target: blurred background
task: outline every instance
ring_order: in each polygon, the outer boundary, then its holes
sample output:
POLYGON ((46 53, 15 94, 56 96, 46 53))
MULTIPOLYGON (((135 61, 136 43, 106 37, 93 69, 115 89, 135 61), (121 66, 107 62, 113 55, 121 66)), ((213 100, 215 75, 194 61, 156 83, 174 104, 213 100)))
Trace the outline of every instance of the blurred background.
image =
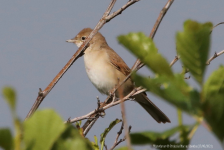
MULTIPOLYGON (((58 0, 46 1, 35 1, 21 0, 19 1, 7 1, 1 2, 0 9, 0 85, 1 90, 5 86, 11 86, 16 89, 18 97, 17 112, 21 119, 24 120, 35 100, 38 92, 38 87, 44 90, 51 81, 73 55, 78 48, 73 44, 67 43, 65 41, 72 38, 81 30, 86 27, 94 28, 108 6, 111 0, 103 1, 98 0, 92 1, 84 0, 76 1, 72 0, 62 1, 58 0)), ((97 108, 97 95, 102 102, 106 97, 98 92, 88 79, 84 68, 83 57, 74 63, 40 105, 40 109, 51 108, 55 110, 66 120, 70 117, 72 118, 84 115, 97 108)), ((196 20, 200 22, 212 21, 213 25, 223 21, 224 11, 223 12, 224 1, 220 0, 174 1, 174 2, 164 18, 155 36, 154 40, 159 50, 166 58, 170 63, 176 55, 175 44, 175 38, 176 32, 183 29, 183 22, 187 19, 196 20)), ((126 50, 117 42, 116 37, 121 34, 126 34, 130 32, 143 32, 148 36, 161 10, 167 1, 165 0, 141 0, 128 8, 123 13, 112 20, 103 27, 100 31, 106 38, 109 45, 122 57, 130 68, 137 59, 126 50)), ((132 101, 125 103, 128 122, 132 127, 132 132, 145 131, 147 130, 160 132, 178 125, 177 119, 176 108, 159 98, 151 94, 148 94, 149 98, 170 118, 171 122, 166 124, 159 124, 151 117, 136 103, 132 101)), ((106 116, 97 121, 87 136, 91 141, 94 135, 99 136, 114 118, 121 118, 120 107, 119 105, 106 111, 106 116)), ((216 137, 201 125, 192 139, 191 144, 212 144, 214 149, 221 149, 221 146, 216 137)), ((212 36, 212 42, 210 56, 217 52, 223 50, 224 27, 221 25, 214 29, 212 36)), ((0 127, 12 126, 12 122, 9 109, 6 104, 0 96, 0 127)), ((223 55, 217 58, 208 66, 205 78, 221 64, 223 64, 223 55)), ((121 125, 117 125, 108 135, 106 139, 106 144, 110 149, 121 125)), ((184 124, 192 124, 196 121, 185 113, 183 119, 184 124)), ((117 10, 124 5, 127 1, 117 1, 112 12, 117 10)), ((174 72, 180 72, 182 68, 179 61, 173 67, 174 72)), ((139 72, 146 75, 154 75, 143 67, 139 72)), ((191 77, 188 82, 196 88, 200 88, 191 77)), ((133 147, 136 149, 151 149, 150 145, 142 147, 133 147)), ((120 146, 126 144, 124 141, 120 146)))

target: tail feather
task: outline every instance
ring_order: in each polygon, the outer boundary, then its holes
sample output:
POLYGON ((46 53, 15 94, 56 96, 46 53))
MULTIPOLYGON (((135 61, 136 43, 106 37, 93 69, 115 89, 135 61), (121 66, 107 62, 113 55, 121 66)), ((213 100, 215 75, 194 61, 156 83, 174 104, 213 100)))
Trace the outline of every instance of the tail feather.
POLYGON ((148 112, 158 123, 162 123, 160 122, 164 123, 169 122, 169 123, 171 122, 167 116, 151 101, 149 99, 144 93, 140 93, 142 94, 139 94, 135 96, 135 100, 148 112))

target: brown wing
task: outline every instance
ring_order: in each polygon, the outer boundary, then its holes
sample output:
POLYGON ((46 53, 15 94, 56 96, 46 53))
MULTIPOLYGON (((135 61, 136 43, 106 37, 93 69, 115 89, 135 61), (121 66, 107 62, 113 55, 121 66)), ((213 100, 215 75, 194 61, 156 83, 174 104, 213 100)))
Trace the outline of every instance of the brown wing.
POLYGON ((113 50, 110 48, 106 50, 108 51, 106 52, 108 52, 111 65, 121 72, 126 76, 130 73, 131 70, 130 69, 120 56, 113 50))

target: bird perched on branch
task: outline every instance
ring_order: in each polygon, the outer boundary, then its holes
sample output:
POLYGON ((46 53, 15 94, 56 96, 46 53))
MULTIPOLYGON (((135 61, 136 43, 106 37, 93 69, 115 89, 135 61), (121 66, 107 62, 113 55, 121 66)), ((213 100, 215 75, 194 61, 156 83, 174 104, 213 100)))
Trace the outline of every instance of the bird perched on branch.
MULTIPOLYGON (((118 85, 119 81, 123 81, 128 74, 130 73, 130 69, 123 60, 113 49, 109 47, 103 35, 98 32, 92 39, 89 43, 89 47, 84 51, 84 61, 87 74, 90 80, 100 93, 104 94, 109 95, 111 90, 117 85, 118 85)), ((149 100, 145 93, 141 93, 133 97, 158 123, 164 122, 162 123, 170 122, 169 118, 154 104, 149 100)), ((80 47, 82 44, 92 31, 93 30, 89 28, 85 28, 76 35, 73 39, 67 40, 67 42, 73 43, 80 47)), ((133 90, 134 85, 131 79, 128 79, 118 90, 122 91, 123 96, 125 96, 133 90)), ((120 92, 116 92, 116 96, 119 96, 120 92)))

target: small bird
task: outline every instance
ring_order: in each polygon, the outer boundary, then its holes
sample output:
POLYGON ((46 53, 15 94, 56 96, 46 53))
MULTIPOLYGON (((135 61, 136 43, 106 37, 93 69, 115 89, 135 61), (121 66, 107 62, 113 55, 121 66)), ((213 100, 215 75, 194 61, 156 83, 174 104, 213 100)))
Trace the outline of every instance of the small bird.
MULTIPOLYGON (((98 32, 92 39, 89 43, 89 47, 84 51, 84 58, 85 68, 88 76, 90 80, 100 93, 104 94, 109 95, 112 90, 113 90, 115 86, 119 84, 119 81, 123 81, 125 78, 131 71, 130 69, 123 60, 113 49, 109 47, 103 35, 98 32)), ((154 104, 149 100, 145 93, 141 93, 133 97, 158 123, 164 122, 162 123, 170 122, 169 118, 154 104)), ((74 38, 66 41, 66 42, 75 43, 79 48, 92 31, 92 28, 85 28, 79 32, 74 38)), ((129 79, 119 88, 123 91, 121 96, 125 96, 133 90, 134 85, 131 79, 129 79)), ((116 92, 116 96, 119 96, 120 92, 116 92)))

